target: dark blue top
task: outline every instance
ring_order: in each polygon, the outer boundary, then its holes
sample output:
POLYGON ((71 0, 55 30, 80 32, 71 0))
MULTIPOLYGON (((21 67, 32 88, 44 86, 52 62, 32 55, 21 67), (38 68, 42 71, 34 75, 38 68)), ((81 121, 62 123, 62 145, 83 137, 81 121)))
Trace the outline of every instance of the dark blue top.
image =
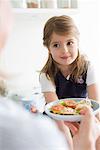
POLYGON ((87 88, 86 79, 87 73, 86 73, 78 79, 77 83, 70 77, 68 81, 64 76, 63 76, 61 72, 58 72, 56 75, 55 79, 56 91, 57 95, 59 99, 68 98, 86 98, 87 96, 87 88))

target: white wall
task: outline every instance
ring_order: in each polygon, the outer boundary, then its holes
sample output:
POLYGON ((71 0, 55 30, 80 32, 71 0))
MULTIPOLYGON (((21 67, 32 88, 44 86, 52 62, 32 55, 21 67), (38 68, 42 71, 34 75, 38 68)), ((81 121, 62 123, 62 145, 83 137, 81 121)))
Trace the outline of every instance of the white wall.
POLYGON ((100 90, 100 69, 99 64, 100 60, 99 62, 100 56, 100 41, 99 43, 100 35, 100 26, 99 28, 100 22, 100 1, 98 0, 91 0, 85 1, 87 0, 82 0, 80 5, 81 9, 79 16, 80 23, 81 39, 81 45, 82 49, 88 56, 94 65, 95 73, 96 73, 96 77, 99 88, 100 90), (86 4, 88 5, 85 5, 86 4))
MULTIPOLYGON (((33 15, 15 15, 15 19, 13 31, 10 37, 4 52, 2 56, 1 63, 1 67, 5 69, 12 74, 17 74, 16 78, 14 78, 8 82, 13 87, 17 87, 15 88, 20 94, 20 92, 28 89, 32 89, 32 87, 37 86, 39 85, 38 80, 37 74, 35 73, 36 71, 41 69, 45 62, 47 57, 47 50, 43 47, 42 42, 42 32, 44 24, 48 18, 54 15, 56 15, 56 11, 54 14, 47 14, 49 13, 44 14, 40 14, 36 13, 33 15)), ((81 0, 81 3, 79 3, 79 10, 74 14, 68 13, 68 15, 70 15, 75 19, 76 23, 79 28, 81 34, 80 45, 81 49, 87 54, 92 61, 96 69, 96 73, 100 75, 100 70, 97 69, 98 68, 99 58, 99 44, 98 36, 99 38, 98 31, 99 33, 98 26, 98 21, 99 17, 97 13, 97 4, 98 0, 81 0)), ((62 12, 61 14, 66 14, 62 12)))

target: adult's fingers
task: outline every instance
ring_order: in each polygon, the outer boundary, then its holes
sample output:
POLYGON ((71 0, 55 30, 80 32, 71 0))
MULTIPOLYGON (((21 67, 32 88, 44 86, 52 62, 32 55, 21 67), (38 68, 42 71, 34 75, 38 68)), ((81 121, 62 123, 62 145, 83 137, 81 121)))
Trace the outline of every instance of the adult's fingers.
POLYGON ((64 122, 66 126, 67 125, 71 131, 73 136, 78 132, 79 128, 79 123, 71 122, 64 122))
POLYGON ((71 124, 77 128, 79 128, 79 123, 75 122, 64 121, 64 124, 66 124, 64 125, 71 124))
MULTIPOLYGON (((94 135, 95 130, 94 129, 95 118, 91 109, 87 107, 85 107, 84 110, 85 110, 85 114, 83 116, 80 126, 79 131, 79 135, 83 137, 83 139, 89 139, 91 136, 91 139, 94 135)), ((96 137, 95 135, 94 140, 96 137)))

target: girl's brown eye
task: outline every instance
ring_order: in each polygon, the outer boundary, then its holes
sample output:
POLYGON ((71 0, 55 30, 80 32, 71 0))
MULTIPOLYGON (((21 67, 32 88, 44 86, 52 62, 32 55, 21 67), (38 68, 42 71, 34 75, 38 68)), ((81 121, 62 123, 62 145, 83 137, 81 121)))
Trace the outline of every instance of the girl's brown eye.
POLYGON ((55 44, 54 47, 57 47, 57 44, 55 44))
POLYGON ((67 45, 72 45, 74 43, 72 42, 68 42, 67 45))
POLYGON ((59 48, 61 46, 58 44, 54 44, 53 47, 59 48))

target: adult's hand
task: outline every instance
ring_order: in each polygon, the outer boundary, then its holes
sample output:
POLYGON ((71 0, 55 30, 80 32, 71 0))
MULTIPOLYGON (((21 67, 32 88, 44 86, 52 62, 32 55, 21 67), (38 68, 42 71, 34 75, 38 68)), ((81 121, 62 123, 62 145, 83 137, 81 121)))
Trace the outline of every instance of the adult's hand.
POLYGON ((69 127, 73 135, 73 149, 76 150, 81 150, 79 149, 83 150, 85 149, 88 150, 95 150, 96 145, 98 149, 99 150, 100 148, 100 124, 99 122, 94 116, 91 109, 86 107, 84 107, 83 111, 82 109, 83 118, 80 124, 80 126, 78 123, 64 122, 66 126, 67 125, 69 127))

